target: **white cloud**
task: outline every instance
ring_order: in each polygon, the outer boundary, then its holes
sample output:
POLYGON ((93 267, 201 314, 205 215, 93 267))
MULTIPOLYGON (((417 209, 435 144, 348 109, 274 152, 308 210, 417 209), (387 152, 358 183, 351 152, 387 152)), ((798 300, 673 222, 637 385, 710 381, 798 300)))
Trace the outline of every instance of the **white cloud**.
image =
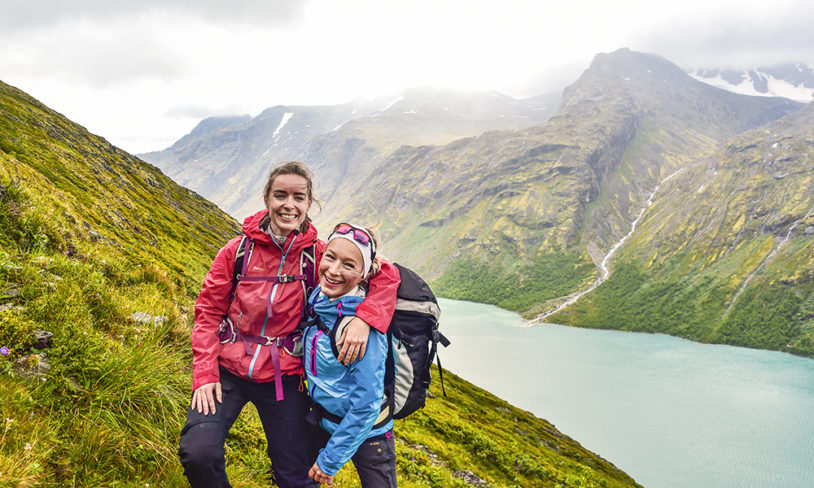
POLYGON ((339 104, 357 97, 396 93, 409 86, 430 85, 496 90, 515 96, 529 96, 557 89, 575 80, 597 52, 609 52, 621 47, 659 54, 684 67, 731 62, 753 65, 787 61, 814 62, 814 37, 806 21, 814 17, 814 8, 801 0, 769 3, 737 0, 656 3, 636 0, 549 2, 526 0, 482 1, 440 0, 384 1, 360 0, 295 2, 283 0, 220 1, 144 0, 138 3, 112 0, 65 2, 38 0, 0 0, 0 79, 21 88, 65 115, 133 153, 166 147, 189 131, 203 116, 246 113, 255 114, 272 105, 339 104))
POLYGON ((129 18, 135 15, 148 15, 156 17, 170 17, 201 20, 216 23, 252 24, 265 26, 295 21, 299 18, 303 7, 308 2, 283 0, 197 0, 193 2, 185 0, 140 0, 136 3, 128 0, 74 0, 69 2, 57 0, 1 0, 0 5, 4 13, 0 18, 0 27, 6 31, 48 28, 64 23, 72 23, 84 20, 98 22, 129 18))

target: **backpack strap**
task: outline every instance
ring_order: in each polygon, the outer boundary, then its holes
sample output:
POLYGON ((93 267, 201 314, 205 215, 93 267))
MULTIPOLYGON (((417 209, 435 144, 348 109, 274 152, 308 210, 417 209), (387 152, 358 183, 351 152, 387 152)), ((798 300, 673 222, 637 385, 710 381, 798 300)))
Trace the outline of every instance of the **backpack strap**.
POLYGON ((339 316, 330 329, 314 310, 314 301, 316 297, 312 300, 308 297, 304 312, 305 317, 297 327, 302 330, 310 326, 315 326, 324 334, 329 337, 332 352, 334 357, 338 359, 339 351, 336 344, 337 338, 337 332, 340 327, 342 321, 347 318, 352 320, 353 316, 339 316))
POLYGON ((243 235, 236 251, 232 279, 232 286, 230 294, 230 302, 234 299, 237 287, 242 278, 246 274, 248 267, 248 263, 254 250, 254 241, 244 234, 243 235), (248 259, 246 258, 247 250, 248 246, 248 259))
POLYGON ((439 379, 441 384, 442 392, 445 397, 447 396, 444 388, 443 371, 440 360, 440 355, 437 354, 438 345, 439 343, 446 348, 450 345, 450 341, 438 330, 438 323, 436 322, 433 328, 431 342, 431 348, 428 359, 427 370, 426 386, 428 389, 430 381, 429 377, 430 373, 430 368, 432 364, 433 357, 435 357, 437 363, 439 374, 439 379))
POLYGON ((318 284, 316 260, 316 253, 315 244, 303 249, 300 255, 300 270, 301 274, 304 278, 302 281, 304 301, 305 305, 302 313, 300 328, 304 328, 303 322, 309 321, 309 306, 308 301, 311 294, 318 284))

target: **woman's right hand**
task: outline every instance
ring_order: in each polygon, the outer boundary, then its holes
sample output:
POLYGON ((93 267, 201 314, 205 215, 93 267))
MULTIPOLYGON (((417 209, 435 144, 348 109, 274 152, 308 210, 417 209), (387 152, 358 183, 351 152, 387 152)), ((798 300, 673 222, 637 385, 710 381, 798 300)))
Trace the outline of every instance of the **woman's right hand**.
POLYGON ((206 415, 210 412, 214 415, 216 411, 215 404, 216 399, 218 403, 222 403, 222 397, 221 382, 215 382, 202 385, 193 392, 191 404, 190 408, 206 415))

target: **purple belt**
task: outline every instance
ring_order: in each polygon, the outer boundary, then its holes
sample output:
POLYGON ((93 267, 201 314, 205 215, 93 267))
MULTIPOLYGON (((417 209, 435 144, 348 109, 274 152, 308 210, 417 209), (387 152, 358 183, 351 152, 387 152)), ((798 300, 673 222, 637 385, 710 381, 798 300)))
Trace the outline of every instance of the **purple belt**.
POLYGON ((296 330, 282 337, 278 337, 258 336, 245 334, 235 328, 231 320, 227 317, 221 322, 218 337, 221 344, 232 343, 240 339, 244 344, 247 356, 252 354, 250 343, 257 344, 261 346, 266 345, 270 346, 270 351, 274 369, 276 400, 280 401, 284 399, 281 377, 281 373, 279 357, 279 346, 291 355, 297 357, 302 355, 301 343, 302 337, 302 331, 296 330))

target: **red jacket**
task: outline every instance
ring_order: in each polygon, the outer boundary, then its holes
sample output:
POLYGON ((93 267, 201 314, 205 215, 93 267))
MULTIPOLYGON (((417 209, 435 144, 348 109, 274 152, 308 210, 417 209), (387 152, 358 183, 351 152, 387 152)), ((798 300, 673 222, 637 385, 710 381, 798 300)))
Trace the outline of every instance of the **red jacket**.
MULTIPOLYGON (((296 329, 303 312, 305 300, 301 281, 277 284, 261 281, 241 281, 230 304, 235 255, 242 236, 229 241, 216 255, 195 306, 195 323, 191 338, 193 350, 193 391, 202 385, 219 381, 219 365, 240 377, 260 383, 274 381, 274 371, 268 346, 250 345, 252 354, 246 355, 246 346, 241 340, 221 345, 218 337, 219 326, 226 313, 243 334, 281 338, 296 329), (272 313, 265 326, 265 331, 263 325, 269 300, 272 313)), ((261 220, 269 213, 265 210, 245 219, 242 232, 255 241, 247 276, 273 276, 279 274, 300 274, 300 252, 314 244, 317 267, 326 246, 324 242, 317 239, 317 230, 311 225, 305 233, 292 232, 281 247, 275 243, 267 232, 259 227, 261 220), (282 268, 278 273, 284 252, 285 258, 282 268)), ((381 332, 386 332, 395 309, 397 289, 400 281, 397 267, 383 260, 381 270, 370 280, 370 289, 366 299, 358 308, 356 315, 381 332)), ((302 359, 288 354, 280 347, 280 368, 282 374, 298 374, 303 372, 302 359)))

